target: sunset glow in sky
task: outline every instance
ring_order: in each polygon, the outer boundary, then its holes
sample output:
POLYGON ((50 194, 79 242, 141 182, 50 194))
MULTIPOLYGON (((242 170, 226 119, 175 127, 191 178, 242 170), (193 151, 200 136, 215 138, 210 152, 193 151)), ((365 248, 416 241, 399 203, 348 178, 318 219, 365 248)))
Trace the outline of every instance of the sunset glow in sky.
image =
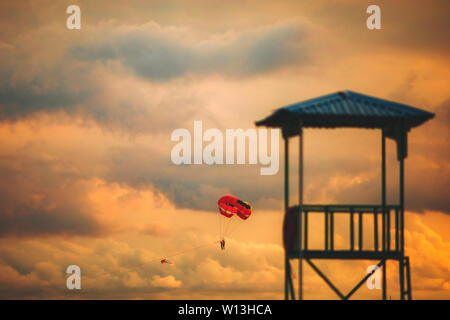
MULTIPOLYGON (((282 143, 280 147, 280 170, 276 175, 262 176, 258 165, 175 165, 170 161, 172 131, 180 127, 192 131, 194 120, 202 120, 205 129, 255 128, 254 122, 268 116, 275 108, 344 89, 399 102, 435 113, 436 117, 410 132, 408 155, 405 166, 406 202, 405 254, 410 256, 414 299, 450 299, 450 84, 449 1, 374 1, 381 7, 382 30, 366 29, 366 1, 171 0, 95 1, 4 1, 0 4, 0 299, 16 298, 113 299, 283 299, 284 255, 282 244, 283 196, 282 143), (174 257, 174 265, 160 265, 159 258, 220 240, 216 199, 228 193, 252 203, 253 215, 228 239, 226 251, 215 244, 174 257), (83 288, 76 292, 66 289, 66 268, 73 263, 81 267, 83 288), (66 29, 66 8, 73 3, 81 6, 81 30, 66 29)), ((380 130, 305 130, 305 203, 380 203, 380 130)), ((316 263, 344 291, 350 290, 365 274, 370 261, 316 263)), ((304 276, 304 299, 333 299, 338 298, 307 265, 304 276)), ((397 203, 398 171, 395 143, 387 141, 388 203, 397 203)), ((388 263, 388 297, 399 298, 397 265, 388 263)), ((381 292, 363 287, 353 297, 357 299, 380 299, 381 292)), ((337 223, 336 247, 345 242, 344 224, 337 223)), ((312 226, 311 245, 323 242, 320 228, 312 226)), ((293 139, 292 158, 296 159, 297 140, 293 139)), ((295 165, 291 171, 293 182, 298 180, 295 165)))

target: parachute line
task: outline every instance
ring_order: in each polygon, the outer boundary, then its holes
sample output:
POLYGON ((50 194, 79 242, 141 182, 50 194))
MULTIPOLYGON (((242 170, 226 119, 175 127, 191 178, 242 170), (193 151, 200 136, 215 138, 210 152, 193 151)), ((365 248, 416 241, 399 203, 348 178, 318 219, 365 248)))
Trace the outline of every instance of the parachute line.
POLYGON ((166 260, 169 258, 170 258, 181 255, 185 253, 208 247, 209 246, 211 246, 220 242, 221 241, 215 241, 211 243, 210 243, 200 246, 195 247, 178 252, 168 255, 164 255, 163 258, 159 258, 155 259, 149 261, 149 263, 156 261, 166 260))

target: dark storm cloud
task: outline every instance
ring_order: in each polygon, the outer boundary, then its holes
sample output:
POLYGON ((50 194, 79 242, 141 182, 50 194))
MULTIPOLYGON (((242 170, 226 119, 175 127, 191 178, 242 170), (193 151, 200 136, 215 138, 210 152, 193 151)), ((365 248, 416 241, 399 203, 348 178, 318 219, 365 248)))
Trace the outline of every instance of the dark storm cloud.
MULTIPOLYGON (((450 98, 431 110, 437 116, 418 128, 413 128, 408 135, 408 156, 405 161, 405 209, 415 212, 436 211, 450 214, 450 199, 449 195, 450 185, 450 98)), ((314 188, 308 190, 309 193, 318 193, 323 189, 327 191, 329 195, 341 203, 350 203, 349 199, 370 203, 379 203, 381 198, 381 191, 380 176, 378 172, 357 183, 347 186, 343 184, 336 188, 319 187, 327 185, 328 176, 333 170, 336 176, 342 175, 346 176, 351 172, 355 176, 369 172, 370 168, 379 171, 380 160, 366 160, 364 165, 364 158, 360 157, 357 164, 354 160, 347 164, 341 161, 338 166, 331 165, 325 170, 323 164, 313 165, 315 171, 311 174, 314 188)), ((399 177, 395 146, 393 142, 388 139, 388 146, 392 146, 390 153, 391 157, 388 161, 387 176, 388 181, 387 190, 388 202, 394 204, 399 203, 398 184, 399 177)))
MULTIPOLYGON (((280 156, 280 170, 276 176, 260 176, 259 166, 225 165, 208 166, 204 165, 176 166, 170 163, 170 144, 165 149, 153 150, 144 146, 132 146, 110 149, 107 164, 107 170, 104 177, 107 181, 124 183, 135 188, 152 188, 162 193, 179 208, 187 208, 199 210, 215 210, 215 202, 208 199, 217 199, 221 196, 228 193, 241 197, 252 203, 257 210, 272 209, 282 209, 282 152, 280 156)), ((335 203, 377 203, 381 202, 379 135, 372 131, 369 136, 355 136, 359 131, 350 134, 337 130, 329 133, 338 140, 331 140, 333 157, 314 146, 306 148, 305 179, 305 201, 312 203, 323 201, 324 197, 335 203), (349 148, 351 140, 353 148, 349 148)), ((450 214, 450 206, 448 194, 450 177, 448 162, 450 105, 448 101, 431 111, 436 112, 436 117, 420 127, 412 130, 409 135, 409 156, 406 161, 406 206, 408 210, 419 212, 426 210, 436 210, 450 214), (433 163, 440 164, 433 167, 433 163)), ((398 173, 395 143, 388 140, 388 203, 398 203, 398 173)), ((291 172, 292 203, 297 202, 296 185, 298 177, 294 162, 291 172)), ((308 136, 308 145, 324 141, 332 136, 308 136)))
POLYGON ((11 214, 0 213, 0 237, 14 236, 21 237, 29 236, 62 235, 76 235, 80 236, 87 235, 91 236, 97 234, 100 229, 100 225, 90 215, 80 212, 79 208, 72 208, 64 205, 54 209, 23 207, 14 208, 14 212, 11 214))
MULTIPOLYGON (((132 133, 164 132, 170 128, 184 126, 204 108, 202 100, 196 91, 188 86, 171 81, 167 83, 163 81, 186 76, 199 76, 207 74, 219 74, 223 76, 249 76, 266 73, 286 66, 307 61, 307 28, 296 22, 286 22, 241 32, 232 32, 215 35, 205 40, 189 38, 187 33, 181 29, 164 27, 151 23, 138 27, 116 28, 96 30, 88 38, 76 38, 75 43, 63 44, 54 52, 38 43, 30 44, 24 41, 13 43, 10 49, 1 52, 0 69, 0 121, 14 121, 41 113, 62 113, 94 122, 104 128, 132 133), (122 65, 134 73, 123 75, 122 65), (42 50, 38 56, 32 54, 36 50, 42 50), (44 50, 50 50, 48 56, 44 50)), ((43 38, 49 30, 35 32, 43 38)), ((57 39, 63 35, 57 33, 48 37, 57 39)))
POLYGON ((102 68, 98 69, 91 65, 84 63, 72 64, 68 61, 56 59, 55 65, 50 68, 45 68, 19 81, 15 80, 16 76, 12 71, 0 73, 0 121, 12 122, 33 117, 42 113, 51 114, 64 114, 77 119, 82 119, 89 123, 94 123, 105 129, 113 131, 120 131, 131 134, 140 133, 153 133, 167 130, 174 126, 179 127, 183 126, 190 117, 194 117, 198 112, 202 104, 193 93, 187 89, 183 91, 176 85, 167 88, 155 87, 146 88, 133 86, 126 81, 125 86, 120 85, 123 91, 117 91, 118 79, 108 71, 102 68), (180 115, 176 119, 172 118, 174 113, 180 115), (108 82, 104 77, 110 77, 108 82))
POLYGON ((230 35, 220 35, 215 38, 201 41, 186 40, 181 32, 177 34, 170 30, 165 30, 156 25, 151 25, 144 30, 136 29, 105 39, 101 39, 92 44, 74 47, 71 52, 74 57, 83 60, 100 60, 104 61, 113 60, 121 61, 138 75, 148 79, 163 81, 189 74, 197 74, 216 73, 228 76, 249 76, 269 72, 287 65, 306 62, 308 50, 306 46, 307 32, 306 27, 297 23, 289 23, 279 24, 230 35))
POLYGON ((63 163, 63 161, 39 159, 23 156, 0 156, 0 204, 0 237, 13 236, 24 237, 29 236, 52 235, 97 235, 104 231, 93 215, 85 200, 86 194, 86 188, 82 182, 82 178, 79 174, 75 174, 67 163, 63 163))
POLYGON ((17 85, 6 84, 0 88, 0 120, 16 120, 42 111, 47 112, 52 112, 60 110, 66 110, 74 112, 76 108, 76 104, 83 102, 89 94, 88 90, 83 90, 83 92, 78 92, 70 90, 70 84, 59 82, 50 88, 46 87, 42 78, 36 78, 31 81, 23 82, 17 85))
POLYGON ((447 36, 450 29, 450 21, 448 18, 448 12, 450 12, 450 2, 445 0, 439 0, 432 3, 425 3, 422 1, 410 1, 404 0, 399 2, 385 1, 380 5, 383 8, 384 28, 388 29, 383 39, 393 46, 401 46, 409 48, 413 48, 419 51, 426 50, 434 51, 440 53, 450 54, 450 43, 447 36))
POLYGON ((414 142, 415 135, 411 135, 409 151, 411 156, 409 158, 414 157, 414 153, 422 158, 422 162, 412 160, 410 164, 406 161, 406 202, 407 208, 421 212, 425 210, 435 210, 450 214, 450 196, 449 196, 450 184, 450 98, 433 110, 437 116, 428 123, 422 128, 422 135, 419 141, 414 142), (424 166, 423 161, 426 161, 424 166))
POLYGON ((315 18, 316 22, 335 32, 336 37, 350 40, 352 45, 348 48, 353 51, 356 47, 371 51, 381 50, 381 46, 392 48, 399 48, 419 52, 426 51, 446 55, 450 55, 450 43, 447 38, 450 27, 450 21, 447 16, 450 9, 450 2, 446 0, 438 0, 431 2, 426 2, 419 0, 401 0, 397 1, 379 0, 374 3, 362 2, 358 0, 351 1, 318 1, 313 5, 308 4, 305 11, 315 18), (370 4, 377 5, 381 8, 381 30, 369 30, 366 26, 366 20, 369 15, 365 11, 370 4))
POLYGON ((282 183, 280 171, 277 175, 269 176, 260 176, 259 165, 185 165, 177 166, 170 162, 170 144, 166 149, 156 150, 142 145, 136 146, 119 147, 111 149, 108 154, 106 164, 107 169, 103 177, 106 181, 122 183, 135 188, 151 188, 158 193, 163 193, 177 208, 188 208, 198 210, 216 211, 216 200, 225 194, 232 194, 240 197, 256 205, 258 201, 265 205, 260 209, 269 209, 280 208, 281 204, 281 190, 282 183), (267 202, 269 198, 277 200, 267 202))
POLYGON ((0 62, 0 120, 7 121, 15 121, 41 113, 52 113, 64 111, 69 115, 83 114, 83 106, 87 109, 87 102, 94 97, 101 87, 93 76, 92 66, 85 64, 76 64, 62 56, 57 55, 51 59, 52 52, 44 53, 47 48, 41 49, 43 51, 37 59, 33 53, 36 48, 28 48, 27 43, 19 42, 14 45, 14 49, 8 50, 0 62))

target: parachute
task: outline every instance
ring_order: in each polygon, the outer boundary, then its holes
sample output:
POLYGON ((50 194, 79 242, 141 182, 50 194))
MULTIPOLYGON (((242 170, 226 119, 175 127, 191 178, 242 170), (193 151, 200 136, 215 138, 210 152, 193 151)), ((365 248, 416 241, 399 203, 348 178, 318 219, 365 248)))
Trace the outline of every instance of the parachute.
POLYGON ((225 250, 225 236, 229 237, 231 233, 236 230, 238 226, 249 218, 252 213, 252 208, 250 204, 231 195, 222 196, 218 201, 218 215, 220 223, 220 240, 212 242, 206 244, 181 251, 168 255, 164 255, 164 258, 159 258, 151 261, 160 261, 161 264, 173 265, 174 263, 172 259, 173 257, 204 248, 219 243, 222 250, 225 250))
POLYGON ((164 258, 160 260, 161 264, 174 264, 172 262, 165 258, 164 258))
MULTIPOLYGON (((230 236, 230 234, 236 230, 240 223, 246 220, 250 217, 252 210, 251 205, 246 202, 235 197, 230 195, 222 196, 218 201, 218 209, 220 232, 220 237, 221 241, 225 239, 225 236, 230 236)), ((224 249, 224 243, 222 249, 224 249)))

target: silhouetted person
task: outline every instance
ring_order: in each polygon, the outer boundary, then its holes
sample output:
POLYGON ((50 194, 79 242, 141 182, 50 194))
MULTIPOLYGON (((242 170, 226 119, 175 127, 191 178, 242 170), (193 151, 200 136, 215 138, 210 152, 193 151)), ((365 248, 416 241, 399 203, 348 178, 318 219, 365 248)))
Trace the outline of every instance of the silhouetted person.
POLYGON ((283 243, 285 251, 288 253, 295 251, 296 247, 297 235, 297 219, 296 215, 298 210, 291 206, 286 212, 284 217, 283 226, 283 243))

